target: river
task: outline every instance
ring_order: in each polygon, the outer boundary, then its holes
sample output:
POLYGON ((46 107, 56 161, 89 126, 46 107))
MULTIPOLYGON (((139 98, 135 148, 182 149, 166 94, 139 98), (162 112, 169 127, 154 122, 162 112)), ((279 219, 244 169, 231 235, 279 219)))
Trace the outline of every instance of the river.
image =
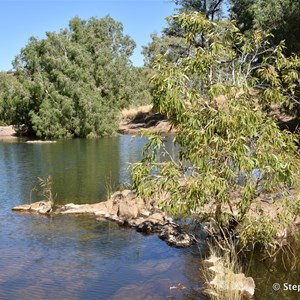
MULTIPOLYGON (((51 174, 53 181, 53 192, 57 195, 56 199, 57 203, 94 203, 106 199, 106 188, 113 189, 119 185, 130 181, 128 163, 139 160, 145 140, 139 138, 133 139, 130 135, 94 140, 83 140, 79 139, 62 141, 52 144, 29 144, 22 141, 17 142, 12 140, 0 143, 0 299, 164 299, 171 297, 182 299, 189 297, 200 298, 194 293, 200 286, 200 252, 197 246, 191 249, 177 249, 169 247, 155 235, 145 236, 133 230, 105 221, 97 221, 94 217, 82 216, 55 216, 50 218, 27 214, 14 213, 10 210, 13 206, 38 200, 39 196, 35 190, 38 185, 37 177, 45 178, 51 174), (175 289, 179 284, 185 285, 185 289, 175 289)), ((172 144, 169 140, 168 144, 171 152, 172 144)))
MULTIPOLYGON (((47 178, 50 174, 53 179, 53 188, 57 203, 95 203, 106 199, 107 189, 111 190, 130 182, 128 166, 139 159, 146 140, 125 135, 116 137, 93 140, 78 139, 61 141, 51 144, 29 144, 22 140, 10 140, 0 142, 0 299, 127 299, 207 299, 200 294, 201 282, 201 258, 206 254, 204 241, 197 245, 188 249, 171 248, 154 235, 145 236, 131 229, 120 227, 114 223, 106 221, 97 221, 94 217, 84 216, 62 216, 44 217, 35 215, 14 213, 10 210, 14 206, 38 200, 39 196, 35 190, 38 185, 37 177, 47 178)), ((278 257, 274 262, 261 261, 262 255, 255 253, 246 270, 255 280, 257 284, 256 299, 300 299, 300 292, 282 290, 285 283, 300 284, 300 266, 298 257, 300 249, 295 247, 292 263, 278 257), (271 285, 276 282, 280 283, 281 291, 274 292, 271 285)), ((169 152, 176 152, 170 138, 165 141, 169 152)))

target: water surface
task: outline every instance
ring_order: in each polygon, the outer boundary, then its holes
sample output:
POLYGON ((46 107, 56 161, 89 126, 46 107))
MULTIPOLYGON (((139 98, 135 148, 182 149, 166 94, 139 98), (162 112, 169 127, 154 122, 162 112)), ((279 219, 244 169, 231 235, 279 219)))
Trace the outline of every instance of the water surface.
MULTIPOLYGON (((95 203, 106 199, 107 188, 113 189, 122 184, 130 182, 128 164, 139 160, 145 140, 141 138, 133 139, 130 135, 94 140, 71 140, 61 141, 55 144, 28 144, 23 141, 0 142, 0 299, 127 299, 207 299, 200 294, 201 282, 201 259, 206 253, 203 240, 199 245, 186 249, 177 249, 169 247, 155 235, 144 236, 131 229, 120 227, 114 223, 105 221, 98 221, 92 216, 54 216, 50 218, 35 215, 14 213, 10 210, 14 206, 38 200, 40 196, 34 190, 38 184, 37 177, 45 178, 51 174, 53 181, 53 188, 58 203, 95 203), (175 288, 180 284, 184 285, 186 289, 180 290, 175 288)), ((256 251, 245 267, 246 274, 254 277, 257 287, 255 299, 300 299, 300 292, 283 290, 284 283, 300 285, 299 241, 292 248, 293 252, 289 257, 278 255, 272 260, 262 260, 263 255, 256 251), (272 286, 275 282, 281 285, 281 291, 273 291, 272 286)), ((169 153, 176 152, 170 137, 166 142, 169 153)))
MULTIPOLYGON (((38 200, 39 196, 34 190, 38 184, 37 177, 45 178, 51 174, 53 181, 53 192, 57 195, 56 202, 61 203, 94 203, 105 199, 107 186, 113 188, 129 181, 128 163, 139 160, 145 140, 138 138, 134 140, 129 136, 94 140, 69 140, 51 144, 29 144, 22 142, 0 143, 0 293, 0 299, 148 299, 168 299, 201 299, 200 293, 195 292, 200 286, 199 270, 200 264, 200 250, 196 247, 189 249, 175 249, 168 246, 156 236, 145 236, 107 221, 97 221, 94 217, 82 216, 62 216, 44 217, 35 215, 14 213, 10 210, 13 206, 38 200), (186 286, 184 290, 173 289, 179 284, 186 286)), ((172 151, 172 143, 168 140, 167 145, 172 151)))

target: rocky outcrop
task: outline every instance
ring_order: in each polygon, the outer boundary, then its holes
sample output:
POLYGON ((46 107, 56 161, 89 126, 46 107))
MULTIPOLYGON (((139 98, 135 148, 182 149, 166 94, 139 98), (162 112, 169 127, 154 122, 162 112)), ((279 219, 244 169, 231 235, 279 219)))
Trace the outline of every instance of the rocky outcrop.
POLYGON ((156 207, 154 202, 147 203, 141 198, 136 196, 135 193, 130 190, 126 190, 114 193, 108 201, 92 204, 84 204, 80 205, 72 203, 57 207, 52 210, 51 203, 46 201, 42 201, 31 204, 27 204, 19 206, 13 208, 14 211, 26 211, 31 213, 44 214, 49 214, 53 215, 57 214, 68 215, 91 214, 96 216, 100 220, 104 219, 116 222, 120 225, 134 228, 139 232, 146 234, 158 234, 159 238, 166 241, 169 245, 177 247, 188 247, 197 242, 196 238, 193 235, 186 232, 177 224, 163 212, 156 207))
POLYGON ((52 211, 52 206, 50 201, 41 201, 30 204, 27 204, 14 207, 12 210, 15 211, 25 212, 41 214, 43 215, 50 214, 52 211))

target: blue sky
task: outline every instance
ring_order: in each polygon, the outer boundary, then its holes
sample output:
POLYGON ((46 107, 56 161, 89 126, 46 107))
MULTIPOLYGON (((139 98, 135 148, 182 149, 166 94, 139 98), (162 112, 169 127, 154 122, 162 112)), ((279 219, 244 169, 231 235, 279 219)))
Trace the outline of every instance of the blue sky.
POLYGON ((53 31, 57 32, 62 28, 66 28, 70 19, 76 15, 83 19, 87 19, 93 16, 100 18, 109 14, 114 19, 123 23, 125 34, 129 34, 135 41, 137 45, 135 52, 131 59, 136 66, 141 66, 143 63, 143 57, 141 54, 141 46, 147 44, 150 40, 150 34, 154 32, 159 32, 166 24, 165 18, 173 14, 176 7, 170 0, 0 0, 0 71, 6 71, 12 68, 11 62, 20 51, 20 49, 26 45, 30 36, 44 38, 45 31, 53 31))

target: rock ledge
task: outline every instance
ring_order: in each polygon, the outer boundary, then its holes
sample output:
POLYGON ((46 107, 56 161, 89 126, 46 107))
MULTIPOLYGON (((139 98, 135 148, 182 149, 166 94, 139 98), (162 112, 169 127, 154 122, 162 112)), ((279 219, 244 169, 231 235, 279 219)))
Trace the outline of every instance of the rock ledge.
POLYGON ((73 215, 86 214, 95 215, 99 221, 104 219, 115 222, 122 226, 128 226, 134 228, 139 232, 146 234, 158 234, 159 238, 167 242, 170 246, 179 247, 188 247, 197 242, 197 239, 191 234, 183 231, 182 227, 177 224, 163 212, 153 205, 145 202, 142 198, 136 196, 135 193, 129 190, 115 192, 108 201, 91 204, 84 204, 80 205, 71 203, 53 208, 50 202, 46 201, 41 201, 30 204, 28 204, 17 206, 12 209, 13 211, 26 212, 47 215, 55 215, 59 214, 64 215, 73 215))

